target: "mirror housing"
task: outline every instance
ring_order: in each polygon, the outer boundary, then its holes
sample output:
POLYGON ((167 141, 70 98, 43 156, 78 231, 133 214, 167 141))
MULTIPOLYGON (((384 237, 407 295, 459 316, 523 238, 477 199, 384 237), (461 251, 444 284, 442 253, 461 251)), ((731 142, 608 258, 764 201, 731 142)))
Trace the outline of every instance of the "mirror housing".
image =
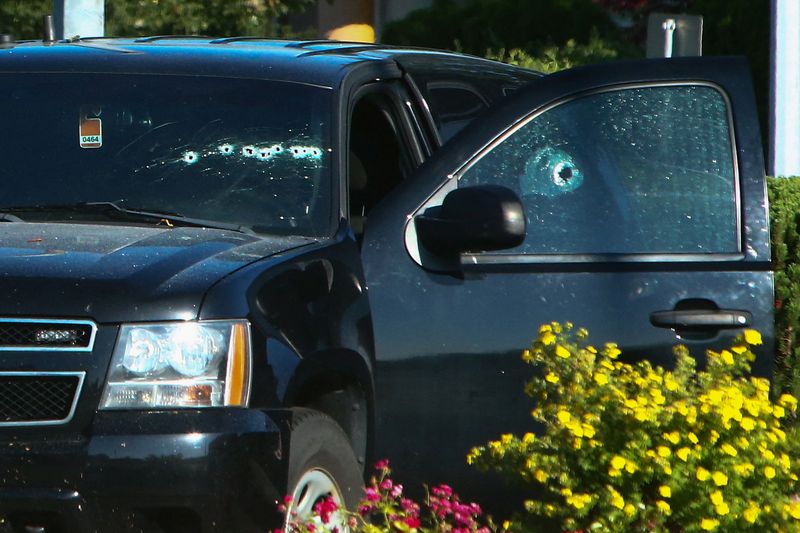
POLYGON ((526 220, 522 203, 516 194, 508 188, 496 185, 478 185, 453 190, 444 197, 442 205, 429 208, 415 218, 416 231, 422 245, 431 252, 439 254, 447 254, 498 250, 516 247, 524 241, 526 229, 526 220))

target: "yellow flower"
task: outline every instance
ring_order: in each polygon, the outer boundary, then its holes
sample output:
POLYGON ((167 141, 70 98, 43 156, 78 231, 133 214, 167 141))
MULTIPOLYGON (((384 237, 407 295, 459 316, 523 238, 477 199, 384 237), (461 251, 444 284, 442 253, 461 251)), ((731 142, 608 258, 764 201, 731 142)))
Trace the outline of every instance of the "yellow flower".
POLYGON ((759 509, 752 501, 749 507, 743 511, 743 517, 745 521, 751 524, 756 521, 760 513, 759 509))
POLYGON ((726 365, 730 366, 734 364, 734 359, 732 353, 727 350, 723 350, 720 354, 720 356, 722 360, 726 365))
POLYGON ((743 345, 736 345, 731 348, 731 350, 735 353, 741 355, 747 351, 747 347, 743 345))
POLYGON ((698 467, 696 471, 696 476, 699 481, 705 481, 709 479, 711 475, 710 472, 702 467, 698 467))
POLYGON ((523 443, 528 444, 532 444, 536 439, 536 438, 535 434, 528 432, 523 435, 523 443))
POLYGON ((533 356, 531 351, 527 349, 525 350, 524 350, 522 355, 522 359, 524 362, 529 363, 533 361, 533 356))
POLYGON ((594 381, 599 385, 606 385, 608 382, 608 375, 604 373, 600 372, 594 374, 594 381))
POLYGON ((726 443, 721 446, 721 449, 724 453, 733 457, 735 457, 739 454, 735 447, 728 443, 726 443))
POLYGON ((674 431, 670 433, 665 433, 661 436, 673 444, 678 444, 680 441, 680 434, 676 431, 674 431))
POLYGON ((797 520, 800 520, 800 502, 792 502, 784 507, 792 517, 797 520))
POLYGON ((782 406, 778 405, 777 405, 773 407, 773 413, 772 413, 774 417, 779 419, 784 417, 785 415, 785 410, 782 406))
POLYGON ((666 502, 662 500, 657 500, 656 503, 657 508, 662 512, 666 514, 669 514, 671 510, 669 503, 666 502))
POLYGON ((669 486, 663 485, 659 487, 659 494, 664 498, 670 498, 671 496, 671 489, 669 486))
POLYGON ((606 354, 609 358, 614 359, 616 359, 621 353, 616 344, 612 343, 607 343, 605 349, 606 347, 606 354))
POLYGON ((632 504, 628 503, 629 504, 626 504, 623 510, 624 511, 626 515, 631 516, 635 513, 635 508, 632 504))
POLYGON ((668 391, 672 392, 676 391, 679 387, 679 386, 678 382, 673 379, 669 376, 668 375, 665 379, 665 387, 666 387, 668 391))
POLYGON ((755 427, 755 421, 751 418, 747 417, 743 417, 741 421, 739 423, 740 425, 744 430, 748 432, 752 431, 755 427))
POLYGON ((544 324, 540 326, 539 333, 541 334, 545 332, 549 332, 552 331, 552 327, 548 324, 544 324))
POLYGON ((717 490, 710 494, 710 498, 713 505, 717 506, 724 502, 724 497, 721 491, 717 490))
POLYGON ((545 377, 546 382, 554 383, 554 384, 558 382, 559 381, 559 377, 555 374, 553 372, 549 372, 545 377))
POLYGON ((798 400, 793 396, 789 394, 782 394, 779 398, 777 402, 780 405, 791 410, 795 410, 798 404, 798 400))
POLYGON ((560 345, 557 345, 555 352, 557 357, 564 359, 568 359, 571 355, 568 349, 567 349, 560 345))
POLYGON ((548 476, 546 472, 540 469, 537 469, 534 474, 535 479, 539 482, 543 483, 548 480, 548 476))
POLYGON ((747 476, 751 475, 754 471, 754 465, 750 463, 742 463, 734 465, 734 469, 736 473, 742 476, 747 476))
POLYGON ((768 465, 764 467, 764 476, 768 479, 773 479, 776 475, 776 471, 774 467, 768 465))
POLYGON ((575 494, 566 498, 567 503, 572 506, 579 510, 584 508, 591 500, 591 496, 587 494, 575 494))
POLYGON ((562 425, 564 425, 568 424, 571 419, 571 416, 569 412, 562 410, 561 410, 556 415, 559 421, 562 425))
POLYGON ((715 471, 712 475, 712 479, 716 486, 723 486, 727 485, 728 481, 728 476, 723 473, 719 471, 715 471))
POLYGON ((656 450, 658 455, 663 458, 667 458, 671 455, 671 451, 668 447, 664 446, 658 446, 656 450))
POLYGON ((690 441, 694 444, 698 444, 699 440, 697 436, 692 432, 690 432, 687 436, 690 441))
POLYGON ((700 528, 706 531, 711 531, 715 529, 719 526, 719 521, 715 519, 709 518, 705 518, 701 520, 700 528))
POLYGON ((581 427, 582 427, 583 434, 585 437, 590 439, 593 438, 596 433, 596 432, 595 428, 591 425, 586 423, 583 423, 581 427))
POLYGON ((556 339, 555 335, 552 332, 548 331, 540 335, 540 341, 545 345, 550 345, 554 343, 556 339))
POLYGON ((616 455, 611 459, 610 463, 613 468, 617 470, 621 470, 626 464, 626 459, 620 456, 616 455))
POLYGON ((636 472, 638 468, 636 464, 630 461, 627 461, 625 465, 625 471, 630 474, 632 474, 636 472))
POLYGON ((723 516, 729 513, 730 509, 727 503, 723 502, 715 507, 715 510, 718 515, 723 516))
POLYGON ((761 334, 757 331, 752 329, 748 329, 743 332, 744 334, 744 339, 748 344, 753 345, 762 345, 762 339, 761 334))
POLYGON ((614 489, 610 487, 609 488, 611 495, 610 504, 618 509, 622 510, 625 505, 624 499, 621 494, 614 489))
POLYGON ((688 447, 684 447, 678 450, 677 450, 676 454, 682 461, 686 462, 690 453, 690 449, 688 447))

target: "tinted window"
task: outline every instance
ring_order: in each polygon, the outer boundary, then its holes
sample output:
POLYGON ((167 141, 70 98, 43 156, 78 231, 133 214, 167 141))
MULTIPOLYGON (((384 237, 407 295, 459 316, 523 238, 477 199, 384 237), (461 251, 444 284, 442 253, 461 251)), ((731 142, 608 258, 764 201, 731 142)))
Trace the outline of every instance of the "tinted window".
POLYGON ((459 186, 482 183, 498 183, 514 189, 523 201, 528 219, 527 240, 515 253, 730 253, 739 251, 734 160, 726 99, 716 89, 704 86, 665 86, 627 89, 593 94, 565 102, 539 114, 501 141, 464 173, 459 186))
POLYGON ((125 207, 180 213, 186 216, 243 225, 268 233, 316 235, 327 230, 330 218, 331 188, 329 172, 329 91, 301 85, 269 81, 175 76, 66 74, 0 76, 0 114, 14 129, 2 146, 4 185, 0 191, 0 207, 113 201, 125 207))

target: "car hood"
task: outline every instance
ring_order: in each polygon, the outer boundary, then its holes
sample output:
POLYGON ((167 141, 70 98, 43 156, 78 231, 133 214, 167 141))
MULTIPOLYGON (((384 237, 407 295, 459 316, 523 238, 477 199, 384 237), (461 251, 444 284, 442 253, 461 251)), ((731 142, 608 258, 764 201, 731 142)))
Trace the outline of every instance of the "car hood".
POLYGON ((188 227, 162 228, 109 225, 40 223, 0 223, 0 316, 90 317, 99 322, 145 321, 190 319, 197 316, 204 295, 211 286, 226 275, 251 262, 309 243, 310 239, 298 237, 263 237, 216 229, 188 227))

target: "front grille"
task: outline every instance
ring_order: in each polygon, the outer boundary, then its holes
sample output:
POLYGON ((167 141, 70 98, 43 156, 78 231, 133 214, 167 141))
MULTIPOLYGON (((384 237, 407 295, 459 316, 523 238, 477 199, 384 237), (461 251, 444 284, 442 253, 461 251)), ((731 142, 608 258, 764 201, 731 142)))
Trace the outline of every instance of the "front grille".
POLYGON ((0 425, 64 423, 71 418, 83 380, 83 373, 0 373, 0 425))
POLYGON ((96 327, 92 322, 84 321, 55 320, 19 319, 0 318, 0 350, 56 350, 91 351, 96 327))

